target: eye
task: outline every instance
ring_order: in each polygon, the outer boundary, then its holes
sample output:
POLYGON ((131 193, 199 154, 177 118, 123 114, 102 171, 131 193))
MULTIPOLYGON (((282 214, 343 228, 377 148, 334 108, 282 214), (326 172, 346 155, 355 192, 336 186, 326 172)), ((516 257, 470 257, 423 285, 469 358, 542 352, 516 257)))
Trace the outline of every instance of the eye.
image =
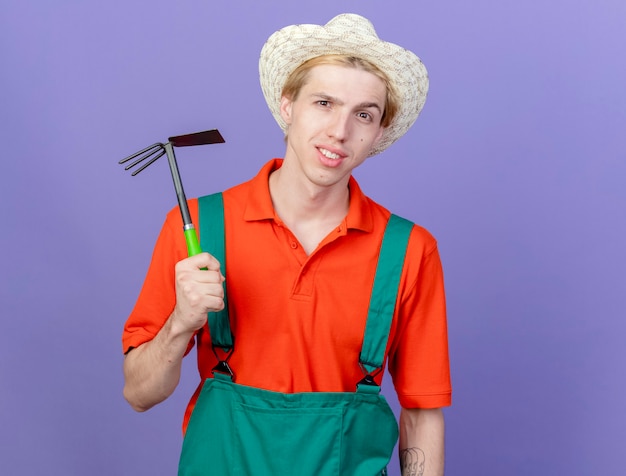
POLYGON ((317 104, 321 106, 326 107, 330 106, 330 101, 326 100, 319 100, 318 99, 317 104))
POLYGON ((357 115, 359 118, 367 121, 372 121, 372 119, 373 119, 371 114, 367 112, 361 112, 357 113, 357 115))

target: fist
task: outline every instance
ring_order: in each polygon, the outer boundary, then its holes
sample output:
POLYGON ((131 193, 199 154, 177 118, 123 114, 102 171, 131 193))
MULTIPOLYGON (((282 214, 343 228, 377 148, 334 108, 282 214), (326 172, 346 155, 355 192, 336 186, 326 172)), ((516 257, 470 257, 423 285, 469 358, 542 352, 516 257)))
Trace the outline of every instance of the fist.
POLYGON ((176 305, 172 316, 176 324, 183 332, 194 332, 203 327, 207 320, 207 313, 219 311, 224 308, 224 298, 223 283, 225 279, 220 270, 220 262, 208 253, 202 253, 177 262, 175 269, 176 305))

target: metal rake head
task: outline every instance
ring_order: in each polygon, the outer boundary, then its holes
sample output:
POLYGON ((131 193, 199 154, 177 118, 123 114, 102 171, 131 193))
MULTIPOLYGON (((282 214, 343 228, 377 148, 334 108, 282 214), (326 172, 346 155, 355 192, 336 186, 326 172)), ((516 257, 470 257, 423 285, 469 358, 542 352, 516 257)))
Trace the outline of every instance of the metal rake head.
MULTIPOLYGON (((160 143, 155 143, 119 161, 119 164, 124 164, 134 159, 131 163, 125 166, 124 170, 129 170, 139 166, 131 174, 133 177, 167 153, 166 144, 160 143), (147 160, 147 162, 141 163, 147 160)), ((224 143, 225 141, 217 129, 203 131, 184 135, 169 137, 168 142, 171 146, 180 147, 192 146, 219 143, 224 143)))

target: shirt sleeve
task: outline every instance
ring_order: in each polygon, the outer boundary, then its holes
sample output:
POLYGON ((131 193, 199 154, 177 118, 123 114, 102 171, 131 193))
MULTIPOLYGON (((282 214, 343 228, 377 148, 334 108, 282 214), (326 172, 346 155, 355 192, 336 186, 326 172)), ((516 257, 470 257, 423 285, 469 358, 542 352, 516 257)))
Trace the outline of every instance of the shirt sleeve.
POLYGON ((451 384, 449 364, 446 311, 443 272, 436 242, 425 230, 415 227, 407 252, 403 281, 397 309, 398 326, 390 350, 388 366, 401 406, 405 408, 436 408, 451 405, 451 384))
MULTIPOLYGON (((182 221, 177 207, 169 212, 156 242, 150 264, 141 290, 135 305, 125 324, 122 337, 122 344, 124 353, 154 338, 163 326, 173 310, 175 305, 175 266, 177 262, 187 257, 187 253, 182 221)), ((189 201, 189 206, 192 216, 197 216, 197 200, 189 201)), ((188 351, 192 345, 191 342, 188 351)))

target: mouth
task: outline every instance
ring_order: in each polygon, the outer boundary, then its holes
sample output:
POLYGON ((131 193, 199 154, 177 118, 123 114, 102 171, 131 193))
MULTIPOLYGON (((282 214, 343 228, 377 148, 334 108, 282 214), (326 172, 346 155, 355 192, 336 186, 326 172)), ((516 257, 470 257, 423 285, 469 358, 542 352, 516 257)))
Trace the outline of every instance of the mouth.
POLYGON ((318 149, 322 155, 328 159, 333 160, 337 160, 341 158, 342 156, 327 149, 323 148, 318 148, 318 149))

